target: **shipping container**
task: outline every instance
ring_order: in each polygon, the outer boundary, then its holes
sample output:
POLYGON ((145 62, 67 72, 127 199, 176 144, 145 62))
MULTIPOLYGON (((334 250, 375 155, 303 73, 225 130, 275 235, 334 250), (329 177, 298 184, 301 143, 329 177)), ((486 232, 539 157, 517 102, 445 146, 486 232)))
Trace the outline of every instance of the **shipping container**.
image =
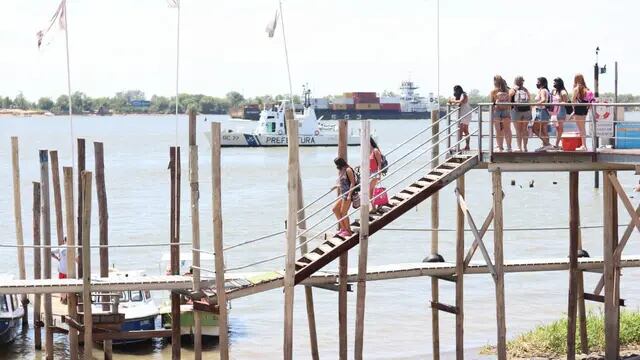
POLYGON ((619 123, 615 125, 616 132, 615 133, 616 135, 615 148, 620 149, 640 149, 640 122, 628 122, 624 121, 626 122, 619 123))
POLYGON ((346 92, 342 94, 344 95, 343 96, 346 98, 353 98, 354 94, 351 92, 346 92))
POLYGON ((356 97, 376 97, 376 93, 374 92, 353 92, 353 96, 356 97))
POLYGON ((354 103, 354 99, 352 98, 334 98, 333 100, 333 104, 349 104, 353 105, 354 103))
POLYGON ((378 99, 378 98, 375 94, 371 95, 355 95, 354 93, 353 99, 356 100, 365 100, 374 99, 378 99))
POLYGON ((347 104, 338 104, 334 103, 333 105, 332 103, 332 109, 335 110, 347 110, 347 104))
POLYGON ((395 103, 399 104, 401 102, 401 98, 399 97, 381 97, 380 99, 380 103, 382 104, 395 103))
POLYGON ((380 104, 380 99, 376 97, 372 98, 365 98, 367 99, 359 98, 354 98, 354 101, 356 104, 361 103, 380 104))
POLYGON ((380 109, 383 110, 400 111, 401 108, 399 103, 381 103, 380 105, 380 109))
POLYGON ((380 110, 380 104, 376 103, 358 103, 355 105, 355 109, 358 110, 380 110))
POLYGON ((312 99, 312 105, 317 109, 328 109, 329 107, 329 103, 327 99, 323 98, 314 98, 316 99, 312 99))

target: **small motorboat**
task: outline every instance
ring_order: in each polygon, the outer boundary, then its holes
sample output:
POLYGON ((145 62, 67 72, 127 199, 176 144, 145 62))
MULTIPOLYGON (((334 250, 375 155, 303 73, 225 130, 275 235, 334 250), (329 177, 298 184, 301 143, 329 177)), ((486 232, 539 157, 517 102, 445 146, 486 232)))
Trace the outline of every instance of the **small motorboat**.
MULTIPOLYGON (((265 108, 261 111, 257 126, 252 132, 238 132, 234 130, 228 130, 222 133, 221 147, 286 147, 288 142, 285 118, 285 112, 288 102, 283 100, 279 105, 269 108, 265 108)), ((299 146, 338 146, 338 133, 337 128, 317 119, 313 105, 311 103, 310 90, 306 89, 304 93, 304 107, 302 112, 294 115, 298 122, 299 146)), ((360 144, 360 135, 353 131, 347 138, 347 145, 355 146, 360 144)), ((204 133, 211 144, 211 132, 204 133)))
MULTIPOLYGON (((24 314, 24 310, 19 301, 18 297, 14 294, 0 294, 0 344, 4 344, 12 342, 17 337, 20 326, 21 320, 24 314)), ((0 275, 0 282, 11 280, 13 279, 13 275, 0 275)))
MULTIPOLYGON (((118 307, 118 313, 124 314, 125 318, 120 330, 124 331, 131 331, 152 330, 156 330, 156 320, 159 314, 158 306, 152 297, 150 291, 136 290, 129 290, 120 292, 118 307)), ((141 277, 146 275, 143 270, 126 271, 120 271, 112 268, 109 273, 109 277, 121 278, 122 277, 141 277)), ((101 295, 95 295, 93 300, 92 311, 95 313, 110 311, 110 309, 103 310, 103 305, 100 300, 101 295)), ((149 340, 143 339, 119 340, 115 339, 112 343, 119 344, 141 342, 149 340)))

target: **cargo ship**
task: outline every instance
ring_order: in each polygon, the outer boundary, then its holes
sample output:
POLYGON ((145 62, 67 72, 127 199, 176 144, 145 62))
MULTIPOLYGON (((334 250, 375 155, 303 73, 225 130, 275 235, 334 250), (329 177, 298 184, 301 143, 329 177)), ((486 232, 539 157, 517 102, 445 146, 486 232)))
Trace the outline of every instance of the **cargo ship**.
POLYGON ((231 107, 228 112, 231 118, 237 119, 254 120, 259 120, 261 110, 262 110, 258 104, 247 104, 247 105, 236 107, 231 107))
POLYGON ((348 119, 426 119, 430 118, 430 103, 415 91, 419 88, 411 81, 407 80, 402 82, 400 88, 400 95, 388 97, 379 96, 374 92, 345 92, 342 97, 337 97, 330 101, 326 99, 313 99, 313 105, 318 118, 325 120, 348 119))

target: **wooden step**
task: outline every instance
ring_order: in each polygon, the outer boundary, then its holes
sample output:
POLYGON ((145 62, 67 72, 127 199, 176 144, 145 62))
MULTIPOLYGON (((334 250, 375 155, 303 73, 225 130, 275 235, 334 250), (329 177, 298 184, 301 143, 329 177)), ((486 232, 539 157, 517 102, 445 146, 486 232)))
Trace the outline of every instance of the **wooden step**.
POLYGON ((429 174, 425 176, 425 178, 434 182, 440 180, 441 176, 442 175, 431 174, 429 174))
POLYGON ((320 251, 324 253, 326 253, 332 250, 336 246, 332 246, 328 243, 324 243, 314 250, 320 251))
POLYGON ((415 183, 424 187, 430 186, 433 181, 430 181, 427 179, 423 180, 419 180, 415 183))
POLYGON ((403 200, 405 200, 410 198, 414 195, 405 192, 401 192, 394 195, 395 198, 399 198, 403 200))
POLYGON ((312 262, 322 257, 323 256, 319 254, 314 252, 310 252, 306 254, 302 257, 309 259, 312 262))
POLYGON ((299 262, 301 261, 297 261, 295 262, 296 270, 296 271, 302 268, 306 267, 307 263, 299 262))
POLYGON ((343 243, 344 241, 344 240, 338 237, 335 237, 328 239, 328 242, 337 246, 343 243))

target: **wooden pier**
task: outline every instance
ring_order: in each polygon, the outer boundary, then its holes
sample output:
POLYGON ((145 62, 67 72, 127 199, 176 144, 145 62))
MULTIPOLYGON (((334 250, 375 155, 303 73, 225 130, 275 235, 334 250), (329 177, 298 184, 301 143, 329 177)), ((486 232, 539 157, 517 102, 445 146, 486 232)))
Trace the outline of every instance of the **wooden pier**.
MULTIPOLYGON (((439 359, 439 312, 455 315, 456 358, 464 358, 464 293, 465 275, 488 275, 494 280, 497 354, 499 359, 506 359, 506 332, 509 322, 505 312, 505 274, 520 272, 567 271, 569 278, 567 302, 569 359, 575 359, 575 353, 588 351, 584 301, 604 302, 606 359, 617 359, 619 350, 619 306, 624 303, 620 293, 620 275, 623 268, 640 267, 640 255, 622 254, 632 232, 640 229, 640 208, 633 207, 616 175, 622 171, 636 171, 640 165, 640 151, 601 149, 589 152, 499 153, 491 152, 493 129, 485 139, 480 106, 478 129, 468 135, 475 143, 473 150, 459 150, 465 139, 455 137, 456 122, 448 115, 439 119, 435 113, 431 125, 421 133, 416 134, 386 154, 392 162, 386 180, 389 202, 370 214, 368 188, 372 178, 380 174, 368 172, 369 122, 362 121, 362 208, 350 212, 353 236, 335 235, 336 223, 329 208, 336 202, 332 191, 304 206, 296 131, 298 127, 292 113, 287 113, 287 126, 289 130, 287 225, 283 232, 224 247, 222 226, 220 125, 211 124, 211 166, 214 240, 207 246, 200 241, 198 158, 195 113, 189 115, 189 176, 193 271, 190 275, 179 275, 180 243, 180 202, 181 164, 179 147, 171 147, 169 159, 171 186, 169 240, 164 246, 171 251, 171 264, 167 275, 119 278, 108 278, 109 232, 104 160, 108 153, 102 143, 94 143, 95 173, 85 169, 85 142, 78 138, 78 155, 76 167, 64 166, 61 183, 57 151, 40 150, 40 179, 33 186, 34 237, 32 245, 25 245, 22 236, 19 160, 17 138, 12 139, 14 181, 14 202, 20 279, 0 283, 0 293, 34 295, 35 347, 40 348, 40 328, 44 326, 46 358, 53 359, 53 332, 68 334, 71 358, 78 358, 79 341, 84 340, 84 357, 90 358, 93 341, 105 341, 105 358, 111 358, 110 340, 159 337, 172 337, 172 359, 180 359, 179 300, 186 296, 193 304, 195 323, 194 353, 197 359, 201 357, 201 312, 219 312, 221 359, 229 359, 227 301, 279 288, 284 288, 284 324, 283 359, 293 359, 293 309, 296 284, 304 286, 312 359, 320 359, 320 347, 317 340, 313 294, 314 286, 338 291, 336 316, 338 323, 339 359, 348 359, 347 312, 347 289, 351 283, 356 284, 357 298, 353 358, 364 359, 366 282, 419 277, 431 277, 431 314, 433 337, 433 359, 439 359), (504 259, 503 172, 569 172, 569 198, 567 258, 554 259, 504 259), (367 265, 368 243, 380 231, 426 200, 431 200, 430 253, 424 261, 373 266, 367 265), (167 290, 172 292, 172 329, 139 332, 121 331, 118 325, 122 322, 113 293, 134 290, 167 290), (578 176, 581 171, 603 171, 603 258, 580 257, 582 246, 578 176), (285 254, 240 266, 225 266, 225 251, 275 236, 286 236, 285 254), (472 170, 491 172, 492 208, 481 223, 466 199, 472 179, 464 176, 472 170), (445 262, 438 246, 440 201, 455 201, 456 254, 447 254, 451 262, 445 262), (55 247, 65 247, 69 254, 79 253, 78 265, 69 260, 69 279, 51 279, 50 250, 55 247), (51 294, 68 294, 69 305, 58 323, 51 306, 51 294), (99 241, 91 240, 91 205, 94 188, 98 197, 99 241), (455 282, 455 304, 442 303, 439 294, 440 280, 455 282), (24 249, 30 246, 34 251, 34 278, 28 280, 24 274, 24 249), (583 272, 599 272, 603 275, 592 292, 585 289, 583 272), (51 242, 50 174, 52 179, 57 246, 51 242), (90 247, 100 247, 100 275, 91 273, 90 247), (618 232, 618 208, 628 213, 632 220, 620 238, 618 232), (200 267, 200 253, 215 255, 215 266, 211 269, 200 267), (348 254, 357 244, 359 253, 357 266, 348 267, 348 254), (257 265, 281 260, 272 271, 250 271, 257 265), (412 141, 423 142, 401 154, 390 155, 412 141), (101 299, 103 311, 92 314, 91 302, 101 299), (465 249, 465 225, 471 230, 472 245, 465 249), (490 226, 493 231, 493 254, 489 253, 487 243, 490 226), (77 208, 74 202, 74 170, 78 180, 77 208), (339 260, 338 271, 326 271, 325 266, 339 260), (456 187, 446 194, 438 195, 447 186, 456 187), (44 317, 40 318, 40 305, 44 305, 44 317), (576 332, 580 334, 580 347, 575 340, 576 332), (66 213, 61 212, 63 199, 66 213)), ((340 121, 338 154, 346 159, 347 121, 340 121)))

